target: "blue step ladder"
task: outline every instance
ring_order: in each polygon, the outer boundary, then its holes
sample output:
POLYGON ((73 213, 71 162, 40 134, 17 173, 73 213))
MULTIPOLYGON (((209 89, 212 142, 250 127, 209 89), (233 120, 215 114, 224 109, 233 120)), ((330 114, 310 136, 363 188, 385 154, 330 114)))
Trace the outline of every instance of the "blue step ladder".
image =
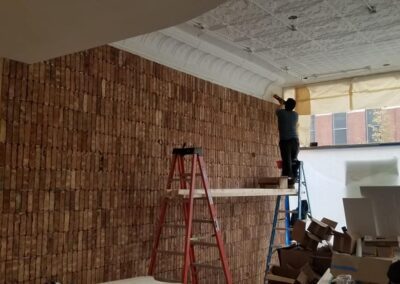
POLYGON ((293 210, 290 210, 289 195, 278 195, 276 199, 276 203, 275 208, 270 239, 266 264, 266 269, 265 274, 264 283, 267 284, 268 282, 267 276, 271 267, 272 256, 276 249, 282 247, 282 245, 274 245, 275 239, 276 231, 281 230, 285 231, 285 245, 287 246, 291 244, 291 235, 292 225, 295 221, 299 219, 303 220, 306 219, 307 215, 312 216, 306 179, 303 163, 302 161, 295 161, 297 170, 297 177, 295 181, 295 188, 297 189, 297 193, 294 198, 297 198, 297 209, 293 210), (277 227, 278 221, 285 220, 285 227, 277 227), (280 210, 282 198, 285 198, 285 210, 280 210), (278 218, 280 213, 284 213, 284 218, 280 219, 278 218), (305 192, 305 200, 302 199, 305 192), (307 206, 307 209, 302 207, 307 206))

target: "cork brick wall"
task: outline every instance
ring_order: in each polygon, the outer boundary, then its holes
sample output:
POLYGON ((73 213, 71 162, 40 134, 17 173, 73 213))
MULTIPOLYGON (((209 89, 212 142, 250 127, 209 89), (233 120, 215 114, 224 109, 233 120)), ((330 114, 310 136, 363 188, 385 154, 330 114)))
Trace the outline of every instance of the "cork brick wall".
MULTIPOLYGON (((279 174, 274 165, 279 156, 273 104, 211 83, 108 46, 105 46, 31 65, 22 64, 6 59, 1 59, 0 147, 0 283, 46 283, 54 280, 63 283, 95 283, 143 275, 147 272, 154 228, 158 213, 160 198, 165 187, 172 149, 183 144, 204 148, 206 165, 212 188, 254 187, 258 177, 279 174)), ((274 198, 270 197, 216 199, 230 265, 235 283, 262 283, 274 198)), ((180 260, 168 261, 160 260, 157 274, 179 274, 180 260)), ((199 253, 213 262, 219 256, 205 248, 199 253)), ((203 274, 206 283, 220 283, 221 276, 203 274)), ((170 222, 180 213, 177 205, 171 211, 170 222)), ((165 245, 174 248, 178 247, 178 242, 171 239, 165 245)))

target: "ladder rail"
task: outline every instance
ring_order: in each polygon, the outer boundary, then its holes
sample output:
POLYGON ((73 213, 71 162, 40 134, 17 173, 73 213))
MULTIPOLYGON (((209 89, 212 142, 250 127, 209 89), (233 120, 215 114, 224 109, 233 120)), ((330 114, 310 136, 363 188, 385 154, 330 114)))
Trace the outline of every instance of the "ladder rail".
MULTIPOLYGON (((161 235, 164 223, 169 200, 168 199, 167 197, 164 197, 161 204, 161 208, 159 217, 155 232, 155 236, 153 244, 153 246, 151 254, 149 267, 148 271, 148 275, 149 275, 153 276, 155 271, 155 267, 157 255, 157 248, 158 248, 161 235)), ((172 184, 173 176, 175 171, 177 159, 177 155, 173 155, 168 176, 167 185, 166 189, 170 189, 172 184)))
MULTIPOLYGON (((194 284, 198 283, 198 278, 197 269, 195 266, 191 265, 190 267, 191 271, 191 278, 192 282, 190 282, 194 284)), ((184 201, 183 203, 183 207, 185 219, 186 228, 189 221, 188 215, 189 213, 189 205, 187 201, 184 201)), ((195 257, 193 245, 194 244, 190 244, 189 253, 190 260, 191 264, 195 263, 196 262, 195 257)))
POLYGON ((219 224, 217 218, 217 214, 216 209, 214 205, 211 193, 209 189, 209 182, 205 167, 204 161, 202 156, 197 156, 198 163, 200 167, 200 171, 202 183, 206 194, 207 202, 210 214, 214 223, 213 226, 214 231, 218 246, 220 258, 221 260, 225 278, 227 283, 232 283, 232 276, 229 267, 227 259, 221 232, 219 224))
MULTIPOLYGON (((195 166, 196 160, 196 155, 195 153, 192 157, 191 168, 191 181, 189 193, 189 198, 187 208, 187 216, 188 220, 186 229, 185 240, 185 244, 184 251, 185 255, 184 260, 184 265, 182 275, 182 279, 184 283, 187 283, 188 274, 190 265, 190 241, 192 233, 192 229, 193 211, 194 200, 193 196, 194 194, 195 180, 194 180, 196 168, 195 166)), ((182 160, 183 162, 183 156, 179 156, 182 160)))
POLYGON ((270 239, 266 264, 265 277, 267 277, 267 275, 270 269, 270 264, 272 259, 272 255, 275 237, 277 223, 279 210, 281 200, 281 196, 279 194, 276 198, 276 202, 273 220, 271 232, 270 239))
POLYGON ((152 276, 154 275, 156 259, 157 257, 157 250, 160 240, 161 233, 165 219, 167 207, 168 205, 168 199, 169 198, 165 197, 162 202, 159 218, 159 219, 155 234, 155 237, 152 250, 149 267, 148 271, 148 275, 152 276))
MULTIPOLYGON (((290 212, 289 214, 290 208, 290 203, 289 196, 285 196, 285 217, 285 230, 286 228, 285 235, 285 243, 286 245, 290 245, 291 241, 291 233, 289 229, 290 229, 290 212)), ((279 209, 279 206, 278 207, 279 209)))
POLYGON ((304 170, 303 162, 301 160, 300 169, 303 176, 303 181, 302 183, 305 189, 307 199, 308 203, 308 212, 310 216, 312 216, 311 205, 310 201, 308 188, 306 180, 306 178, 304 170))
POLYGON ((297 211, 298 209, 297 219, 302 219, 302 182, 302 176, 301 169, 302 161, 298 161, 299 164, 297 170, 298 185, 297 200, 298 204, 297 211))

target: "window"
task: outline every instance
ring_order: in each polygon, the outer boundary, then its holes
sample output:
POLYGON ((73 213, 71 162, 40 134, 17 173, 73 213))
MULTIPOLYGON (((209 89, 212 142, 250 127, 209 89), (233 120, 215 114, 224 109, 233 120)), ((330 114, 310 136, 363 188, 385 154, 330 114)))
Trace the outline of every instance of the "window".
POLYGON ((336 145, 342 145, 347 144, 347 115, 344 111, 340 113, 334 113, 333 116, 333 144, 336 145))
POLYGON ((315 122, 315 115, 311 115, 310 118, 310 142, 317 142, 315 141, 316 139, 315 122))
POLYGON ((366 112, 367 133, 367 142, 370 143, 376 143, 381 141, 380 133, 380 129, 381 113, 379 109, 367 109, 366 112))
POLYGON ((400 125, 400 119, 399 121, 400 113, 400 107, 389 107, 391 108, 369 109, 366 110, 366 119, 367 143, 379 143, 400 142, 400 136, 397 130, 400 125))

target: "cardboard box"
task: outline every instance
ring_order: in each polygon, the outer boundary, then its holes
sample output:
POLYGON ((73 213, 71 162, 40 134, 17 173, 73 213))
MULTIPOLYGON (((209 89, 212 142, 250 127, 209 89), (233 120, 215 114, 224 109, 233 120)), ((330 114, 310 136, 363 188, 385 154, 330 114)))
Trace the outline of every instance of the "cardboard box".
POLYGON ((269 274, 267 275, 268 283, 271 284, 287 284, 287 283, 291 284, 295 284, 296 283, 296 279, 294 279, 286 277, 273 274, 269 274))
POLYGON ((395 248, 393 247, 376 247, 377 251, 377 255, 378 257, 387 258, 393 258, 395 255, 395 248))
POLYGON ((296 283, 296 279, 299 274, 299 271, 288 268, 276 266, 272 266, 270 270, 269 274, 267 274, 268 283, 273 284, 294 283, 296 283))
POLYGON ((333 231, 336 227, 338 223, 334 221, 324 217, 324 218, 321 219, 321 223, 322 222, 330 226, 333 231))
POLYGON ((312 266, 311 268, 310 264, 306 264, 302 269, 300 273, 296 279, 297 282, 295 283, 303 284, 316 283, 321 277, 313 271, 312 266))
POLYGON ((382 257, 385 258, 391 258, 395 257, 396 253, 396 248, 394 247, 387 247, 369 246, 365 245, 365 243, 362 243, 362 256, 382 257))
POLYGON ((362 250, 361 254, 364 258, 365 256, 376 257, 378 255, 377 248, 378 247, 372 246, 366 246, 364 242, 363 241, 361 250, 362 250))
POLYGON ((318 248, 314 255, 312 257, 312 267, 314 271, 321 275, 323 275, 327 269, 331 268, 332 254, 333 252, 329 246, 326 246, 318 248))
POLYGON ((287 247, 278 249, 278 257, 280 262, 280 266, 284 268, 294 269, 295 270, 300 271, 303 266, 311 261, 312 252, 305 250, 300 247, 296 246, 290 246, 292 247, 287 247))
POLYGON ((368 236, 364 236, 364 238, 363 240, 366 246, 386 247, 400 247, 400 238, 399 236, 391 237, 378 237, 368 236))
POLYGON ((333 229, 336 227, 337 223, 326 218, 322 219, 326 222, 319 221, 313 218, 311 218, 311 222, 307 230, 314 235, 323 240, 328 240, 331 238, 333 229))
POLYGON ((383 258, 367 257, 358 257, 346 254, 334 253, 333 254, 331 269, 331 273, 335 276, 342 274, 350 274, 354 280, 363 281, 370 283, 387 284, 389 280, 386 275, 389 268, 392 262, 392 259, 383 258))
POLYGON ((292 235, 292 239, 296 241, 297 243, 301 243, 304 241, 304 237, 306 233, 306 222, 302 220, 296 220, 296 221, 293 226, 292 235))
POLYGON ((304 248, 309 250, 314 251, 316 250, 321 239, 309 232, 305 232, 307 233, 305 234, 303 240, 300 245, 304 248))
POLYGON ((357 237, 347 232, 342 233, 337 231, 333 231, 334 238, 333 243, 333 250, 337 251, 338 252, 352 254, 354 253, 356 247, 357 237))

